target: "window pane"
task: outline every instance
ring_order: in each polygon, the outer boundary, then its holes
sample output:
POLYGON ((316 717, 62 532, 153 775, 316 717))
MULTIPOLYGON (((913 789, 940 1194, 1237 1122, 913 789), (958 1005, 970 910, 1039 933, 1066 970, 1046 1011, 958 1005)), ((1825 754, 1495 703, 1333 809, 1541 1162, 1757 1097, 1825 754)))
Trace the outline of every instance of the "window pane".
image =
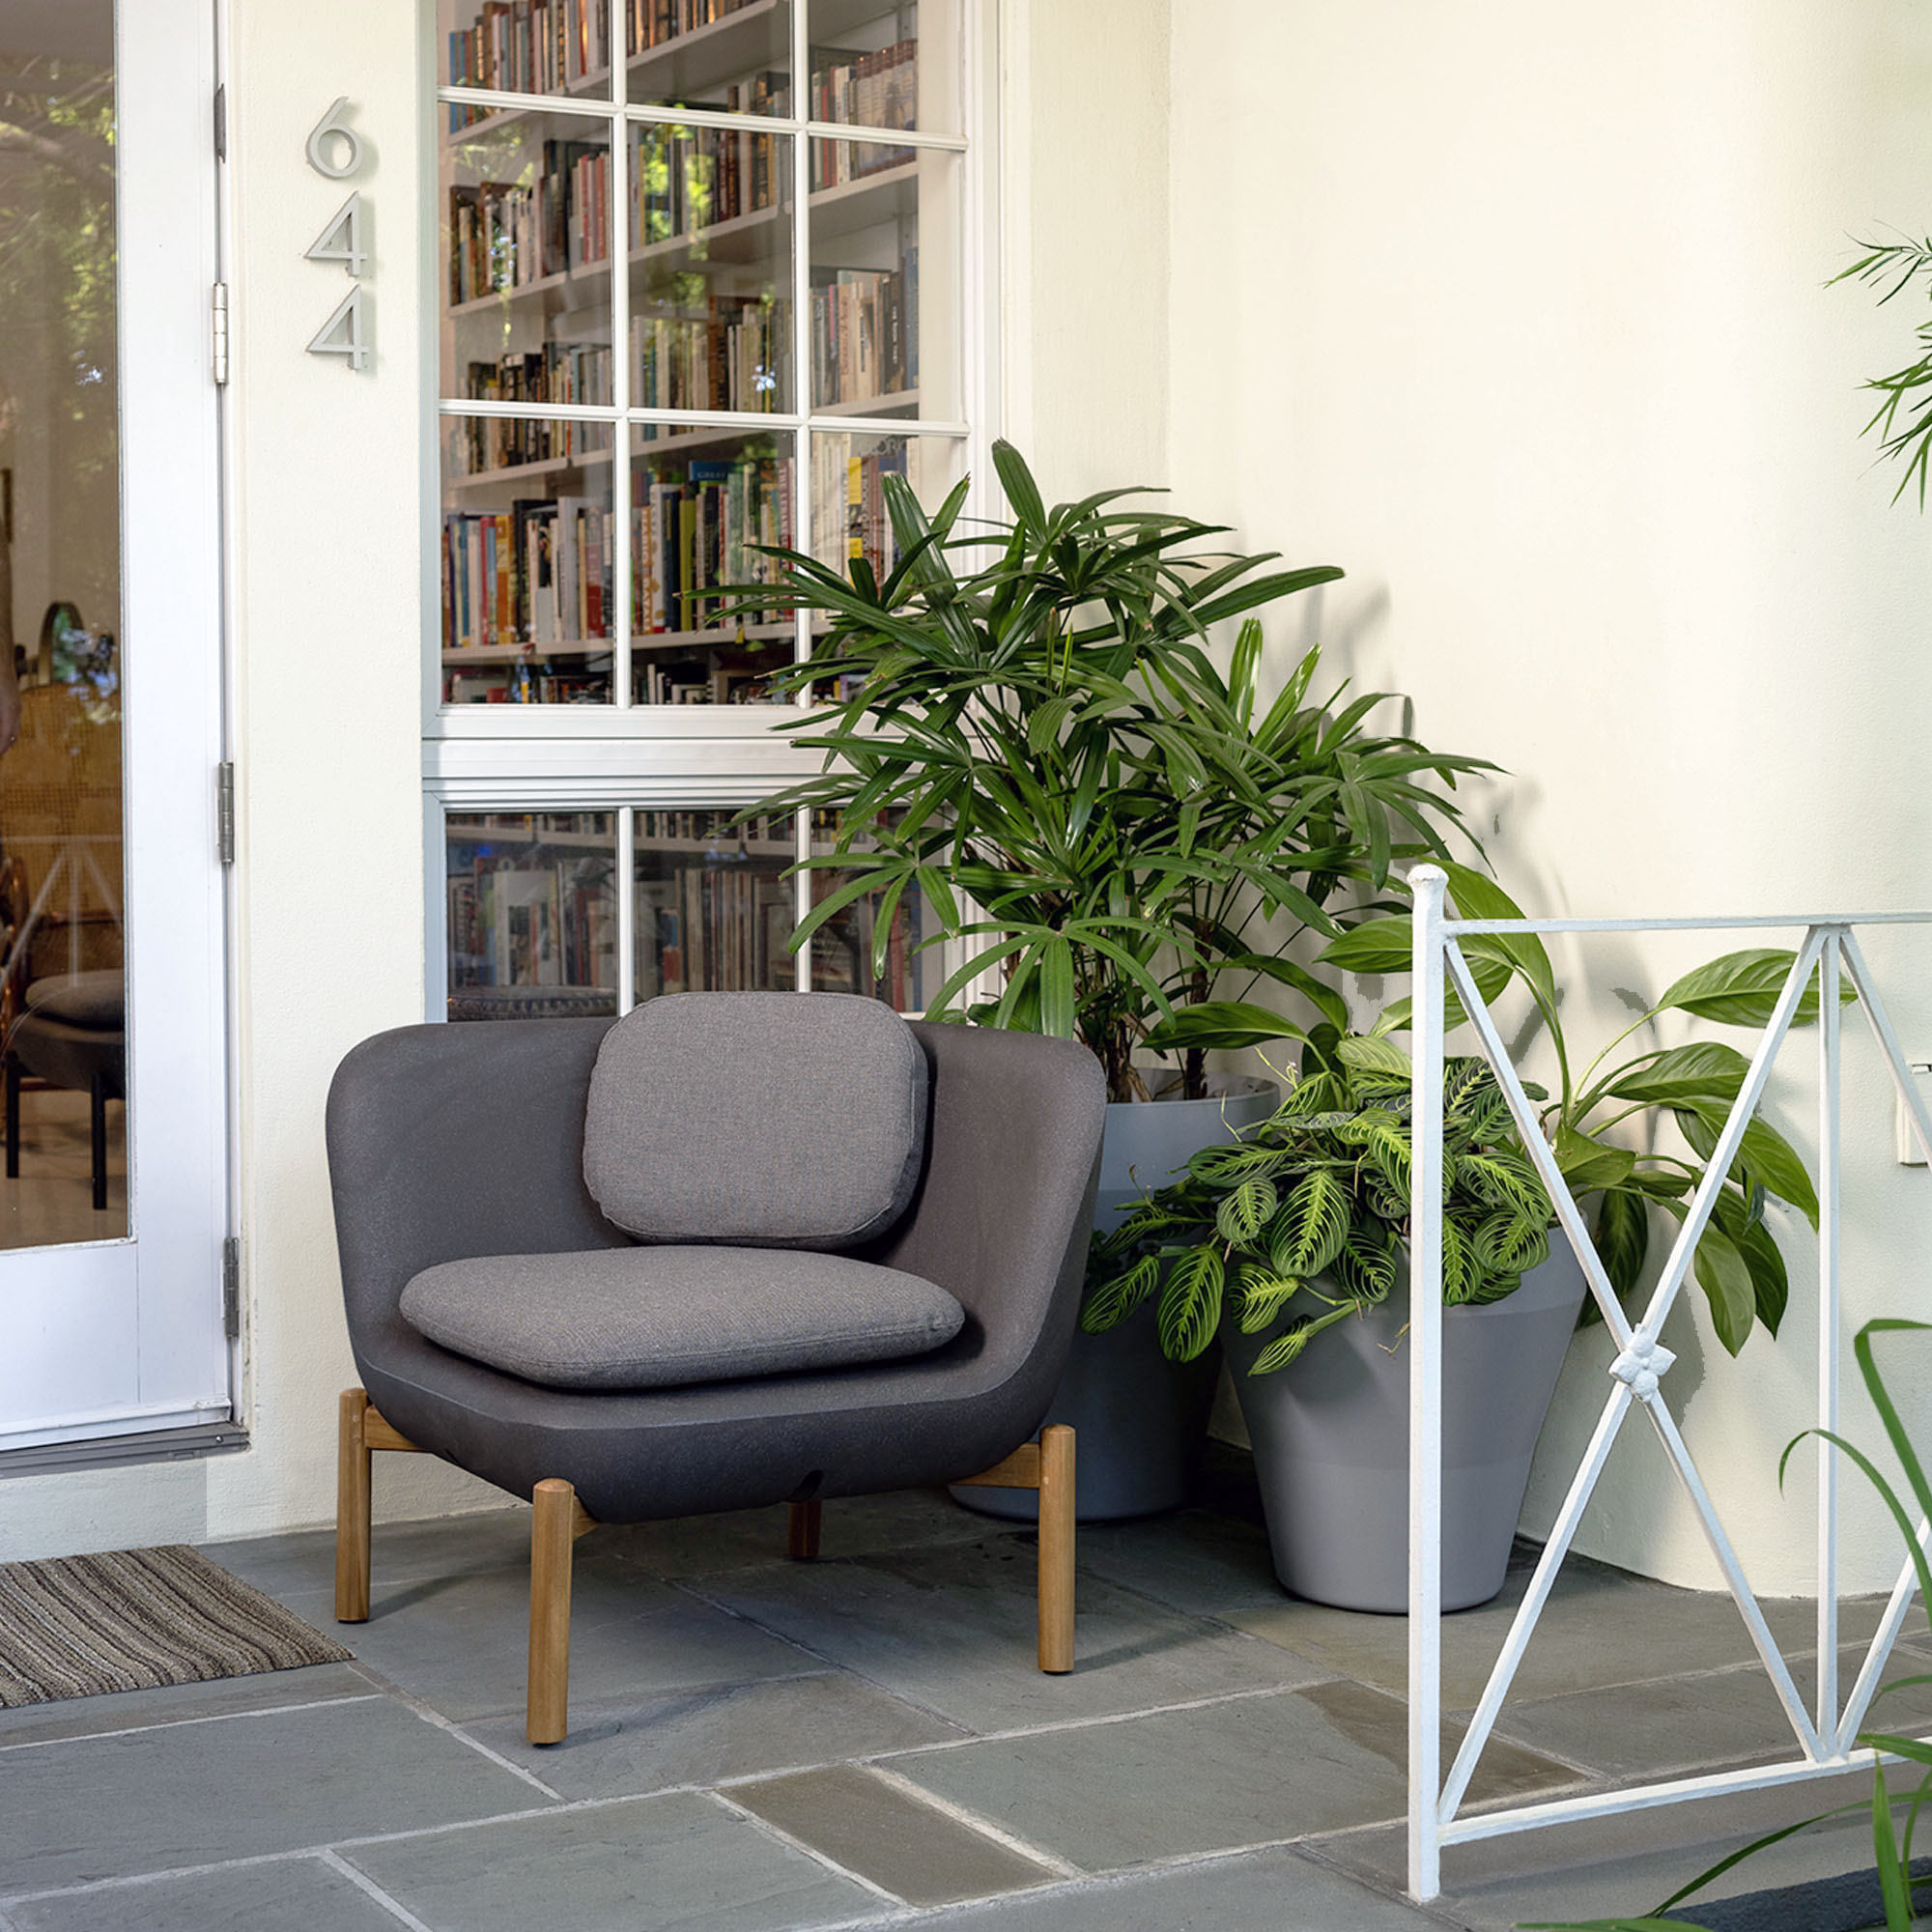
POLYGON ((880 0, 810 0, 810 93, 808 119, 869 127, 957 133, 960 128, 960 9, 957 0, 923 0, 923 4, 882 5, 880 0))
POLYGON ((637 998, 640 1001, 665 993, 694 990, 795 990, 799 969, 787 946, 795 923, 795 887, 783 874, 794 862, 793 822, 788 814, 753 822, 729 832, 730 812, 646 810, 636 813, 637 998))
POLYGON ((633 405, 639 408, 765 412, 793 410, 792 329, 791 146, 789 137, 750 131, 635 125, 629 129, 633 405))
POLYGON ((622 0, 627 21, 629 100, 635 104, 705 107, 730 112, 788 115, 791 18, 789 0, 622 0))
MULTIPOLYGON (((443 86, 532 94, 567 94, 609 99, 611 88, 611 0, 438 0, 439 56, 443 86)), ((443 124, 451 129, 488 116, 490 110, 450 104, 443 124)))
POLYGON ((777 565, 754 545, 793 546, 793 436, 786 434, 750 436, 719 430, 681 431, 654 424, 635 430, 632 480, 635 702, 641 703, 758 702, 771 697, 770 674, 792 661, 795 621, 775 610, 724 612, 726 585, 776 582, 777 565))
MULTIPOLYGON (((937 949, 923 952, 920 945, 929 932, 929 919, 923 895, 914 885, 901 894, 886 936, 883 973, 873 971, 882 892, 864 895, 818 927, 811 940, 811 990, 856 993, 882 1000, 900 1012, 921 1012, 943 980, 937 949)), ((846 884, 851 874, 826 867, 810 873, 814 906, 846 884)), ((837 814, 814 812, 810 850, 818 855, 835 849, 837 814)))
POLYGON ((489 128, 445 141, 440 157, 443 315, 440 355, 441 393, 448 398, 609 404, 612 401, 611 238, 613 202, 624 190, 611 177, 609 125, 582 117, 536 112, 494 119, 489 128))
POLYGON ((447 818, 448 1017, 453 1020, 595 1015, 616 1011, 615 815, 609 812, 454 813, 447 818))
POLYGON ((609 699, 615 614, 610 427, 571 420, 446 416, 442 423, 441 639, 444 702, 603 702, 609 699))
POLYGON ((811 554, 821 561, 842 568, 861 555, 869 561, 876 576, 883 579, 898 560, 884 494, 884 479, 893 474, 904 479, 926 510, 935 509, 964 472, 964 442, 956 438, 814 432, 811 437, 811 554))
POLYGON ((956 337, 959 157, 951 152, 818 140, 811 143, 810 243, 812 409, 866 415, 906 415, 956 421, 961 412, 956 337))

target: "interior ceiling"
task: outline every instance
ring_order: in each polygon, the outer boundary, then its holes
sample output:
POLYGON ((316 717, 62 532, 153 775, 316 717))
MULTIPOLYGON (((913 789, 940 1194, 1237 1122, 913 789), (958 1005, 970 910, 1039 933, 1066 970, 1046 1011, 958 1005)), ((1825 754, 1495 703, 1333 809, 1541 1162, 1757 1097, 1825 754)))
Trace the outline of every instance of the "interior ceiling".
POLYGON ((0 0, 0 51, 15 58, 38 55, 85 60, 104 67, 113 64, 113 0, 0 0))

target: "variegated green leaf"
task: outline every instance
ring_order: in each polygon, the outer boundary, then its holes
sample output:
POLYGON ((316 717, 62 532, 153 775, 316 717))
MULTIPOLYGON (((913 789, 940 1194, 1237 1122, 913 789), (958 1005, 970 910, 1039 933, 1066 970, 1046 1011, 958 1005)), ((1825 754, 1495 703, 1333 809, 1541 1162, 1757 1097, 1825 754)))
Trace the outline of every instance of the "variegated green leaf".
POLYGON ((1355 1224, 1351 1226, 1342 1250, 1329 1264, 1329 1272, 1343 1289, 1356 1300, 1374 1303, 1384 1300, 1398 1280, 1401 1264, 1400 1253, 1391 1231, 1355 1224))
POLYGON ((1240 1277, 1239 1327, 1244 1334, 1259 1333, 1277 1318, 1286 1305, 1302 1290, 1303 1284, 1298 1278, 1274 1274, 1265 1269, 1250 1265, 1242 1269, 1240 1277))
POLYGON ((1118 1326, 1152 1292, 1160 1280, 1160 1257, 1148 1254, 1130 1267, 1089 1291, 1082 1316, 1082 1328, 1096 1335, 1118 1326))
POLYGON ((1348 1318, 1354 1311, 1345 1305, 1318 1318, 1298 1320, 1262 1350, 1248 1372, 1250 1376, 1260 1376, 1275 1372, 1295 1360, 1321 1331, 1348 1318))
POLYGON ((1506 1156, 1469 1153, 1460 1156, 1456 1164, 1459 1186, 1484 1205, 1513 1210, 1525 1219, 1547 1218, 1551 1210, 1540 1179, 1526 1164, 1506 1156))
POLYGON ((1342 1249, 1350 1227, 1350 1201, 1347 1187, 1327 1169, 1315 1169, 1300 1181, 1283 1205, 1276 1228, 1278 1238, 1271 1239, 1269 1253, 1278 1273, 1306 1279, 1322 1271, 1342 1249))
POLYGON ((1275 1186, 1267 1179, 1252 1177, 1241 1181, 1222 1199, 1216 1213, 1216 1227, 1223 1239, 1236 1246, 1244 1247, 1256 1240, 1276 1210, 1278 1203, 1275 1186))
POLYGON ((1204 1243, 1183 1256, 1169 1273, 1160 1297, 1158 1326, 1163 1350, 1170 1360, 1190 1360, 1199 1356, 1212 1340, 1220 1320, 1226 1272, 1219 1248, 1204 1243))
POLYGON ((1546 1221, 1507 1211, 1486 1218, 1475 1230, 1471 1244, 1476 1262, 1489 1273, 1519 1276, 1548 1259, 1549 1250, 1546 1221))

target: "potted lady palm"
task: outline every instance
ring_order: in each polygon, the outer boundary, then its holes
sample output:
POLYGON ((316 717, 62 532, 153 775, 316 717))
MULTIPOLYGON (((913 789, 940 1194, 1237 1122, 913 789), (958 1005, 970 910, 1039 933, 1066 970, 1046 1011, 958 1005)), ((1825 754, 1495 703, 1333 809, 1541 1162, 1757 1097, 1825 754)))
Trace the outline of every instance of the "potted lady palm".
MULTIPOLYGON (((1321 1017, 1345 1018, 1340 995, 1285 952, 1304 932, 1329 939, 1374 910, 1396 863, 1442 853, 1441 832, 1459 819, 1443 789, 1475 765, 1368 727, 1380 696, 1310 697, 1320 659, 1310 651, 1271 704, 1259 698, 1262 632, 1250 612, 1341 575, 1333 566, 1275 571, 1274 556, 1203 553, 1219 529, 1185 517, 1123 506, 1121 490, 1048 508, 1019 452, 1003 442, 993 452, 1013 520, 960 532, 963 482, 929 519, 900 478, 883 482, 897 554, 882 579, 863 556, 842 572, 796 552, 780 552, 781 602, 821 615, 827 629, 784 688, 847 693, 779 727, 825 755, 824 773, 760 802, 753 812, 807 810, 837 815, 837 841, 807 864, 842 875, 801 924, 796 945, 861 896, 876 895, 879 968, 901 895, 923 893, 929 946, 951 940, 963 955, 927 1006, 926 1014, 1080 1038, 1101 1059, 1114 1106, 1104 1162, 1101 1223, 1200 1146, 1270 1110, 1271 1094, 1210 1094, 1207 1052, 1243 1041, 1238 1029, 1215 1028, 1215 993, 1226 975, 1268 979, 1321 1017), (1244 621, 1225 674, 1208 647, 1211 627, 1244 621), (1187 1036, 1161 1046, 1152 1036, 1186 1008, 1187 1036), (1175 1057, 1165 1080, 1139 1056, 1151 1045, 1175 1057), (1133 1128, 1156 1121, 1176 1125, 1150 1139, 1133 1128)), ((1199 1371, 1177 1387, 1147 1326, 1128 1350, 1160 1384, 1121 1387, 1122 1367, 1084 1343, 1054 1413, 1081 1430, 1081 1515, 1136 1515, 1179 1503, 1212 1385, 1199 1371)))
MULTIPOLYGON (((1409 1058, 1391 1038, 1409 1024, 1406 999, 1388 1007, 1367 1036, 1275 1021, 1276 1033, 1301 1040, 1301 1072, 1279 1113, 1231 1145, 1195 1155, 1186 1179, 1153 1191, 1094 1250, 1085 1325, 1106 1332, 1151 1298, 1166 1351, 1183 1360, 1225 1330, 1256 1455, 1278 1576, 1295 1593, 1356 1609, 1400 1610, 1406 1597, 1406 1463, 1404 1244, 1409 1231, 1409 1058)), ((1551 1208, 1493 1076, 1479 1059, 1445 1065, 1444 1337, 1444 1604, 1452 1609, 1488 1600, 1500 1586, 1536 1441, 1583 1294, 1581 1271, 1566 1245, 1550 1254, 1551 1208)), ((1520 980, 1549 1032, 1558 1090, 1528 1089, 1567 1187, 1595 1201, 1595 1245, 1619 1294, 1637 1284, 1654 1209, 1680 1220, 1748 1070, 1744 1055, 1719 1041, 1632 1050, 1626 1043, 1668 1010, 1733 1024, 1763 1025, 1793 960, 1788 952, 1732 953, 1686 976, 1579 1073, 1573 1068, 1549 960, 1534 937, 1462 940, 1486 1001, 1520 980), (1673 1116, 1686 1152, 1661 1151, 1654 1130, 1635 1151, 1611 1130, 1673 1116)), ((1785 1264, 1762 1213, 1767 1199, 1783 1200, 1817 1224, 1818 1201, 1801 1158, 1762 1117, 1751 1120, 1693 1260, 1720 1342, 1736 1354, 1757 1322, 1776 1335, 1787 1294, 1785 1264)), ((1402 972, 1409 963, 1407 920, 1384 918, 1357 927, 1326 949, 1326 960, 1364 972, 1402 972)), ((1509 897, 1483 876, 1451 865, 1452 891, 1464 917, 1521 918, 1509 897)), ((1814 994, 1797 1019, 1815 1018, 1814 994)))

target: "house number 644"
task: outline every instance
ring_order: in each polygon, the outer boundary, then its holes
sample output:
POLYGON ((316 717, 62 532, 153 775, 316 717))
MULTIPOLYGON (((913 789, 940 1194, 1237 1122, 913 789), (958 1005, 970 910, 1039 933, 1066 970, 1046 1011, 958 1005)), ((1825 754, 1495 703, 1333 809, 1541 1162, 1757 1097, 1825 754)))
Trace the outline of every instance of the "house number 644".
MULTIPOLYGON (((342 356, 351 371, 366 371, 373 361, 373 330, 367 313, 362 279, 369 264, 363 237, 363 205, 360 191, 355 191, 344 201, 305 251, 305 259, 327 264, 340 263, 355 284, 328 317, 307 346, 309 355, 342 356)), ((358 171, 365 156, 362 136, 346 123, 348 97, 339 97, 308 134, 305 153, 310 167, 328 180, 345 180, 358 171)))

